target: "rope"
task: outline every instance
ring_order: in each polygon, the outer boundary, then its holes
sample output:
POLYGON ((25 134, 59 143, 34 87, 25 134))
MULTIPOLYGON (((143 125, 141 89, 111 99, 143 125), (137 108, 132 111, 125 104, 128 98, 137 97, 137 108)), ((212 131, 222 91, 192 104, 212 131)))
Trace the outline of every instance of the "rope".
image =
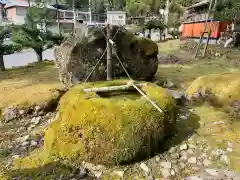
MULTIPOLYGON (((102 54, 98 61, 95 65, 90 73, 85 80, 84 83, 86 83, 91 76, 93 72, 94 72, 98 65, 101 61, 101 60, 105 54, 107 50, 107 46, 106 48, 102 54)), ((115 38, 120 29, 120 26, 117 31, 113 37, 113 40, 115 38)), ((106 36, 103 31, 103 28, 101 28, 101 32, 102 31, 105 38, 107 39, 106 36)))
MULTIPOLYGON (((130 80, 132 80, 131 76, 129 74, 121 61, 118 55, 117 55, 117 53, 115 53, 115 54, 121 66, 122 66, 123 69, 130 80)), ((116 52, 116 51, 115 51, 116 52)))
POLYGON ((118 55, 117 54, 116 52, 115 54, 116 56, 123 69, 130 80, 130 82, 129 82, 142 96, 147 100, 161 113, 164 111, 153 101, 139 88, 134 84, 134 82, 127 71, 120 59, 118 55))
POLYGON ((107 50, 107 47, 102 54, 98 61, 95 65, 90 73, 85 80, 84 83, 86 83, 92 74, 95 70, 98 65, 105 54, 107 50))

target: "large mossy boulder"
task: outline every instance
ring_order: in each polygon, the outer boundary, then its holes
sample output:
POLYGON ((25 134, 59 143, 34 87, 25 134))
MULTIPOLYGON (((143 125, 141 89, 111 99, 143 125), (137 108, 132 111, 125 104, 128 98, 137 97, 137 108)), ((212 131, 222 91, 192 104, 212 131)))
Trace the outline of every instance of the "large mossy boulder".
POLYGON ((223 106, 227 106, 236 103, 237 101, 240 102, 240 72, 228 72, 230 73, 212 74, 203 76, 198 78, 188 87, 187 92, 188 96, 193 99, 201 99, 208 100, 214 104, 217 105, 223 106))
MULTIPOLYGON (((106 48, 106 29, 99 29, 90 30, 87 36, 85 32, 72 37, 66 38, 60 46, 55 48, 54 55, 55 53, 56 64, 59 69, 60 80, 65 84, 75 84, 79 82, 84 81, 93 69, 97 62, 104 52, 106 48)), ((129 74, 136 80, 151 80, 155 74, 157 70, 158 66, 158 47, 156 43, 146 38, 136 36, 132 33, 121 27, 113 26, 111 32, 113 41, 115 42, 115 51, 123 63, 129 74)), ((107 68, 106 63, 106 59, 107 55, 106 52, 101 61, 88 81, 98 81, 106 79, 106 70, 107 68)), ((113 63, 113 77, 121 77, 126 75, 115 55, 113 52, 112 65, 113 63)))
POLYGON ((59 105, 59 117, 50 126, 45 132, 44 147, 46 155, 74 160, 84 160, 90 162, 111 165, 125 163, 138 160, 150 156, 158 151, 162 146, 163 138, 171 135, 175 124, 177 109, 174 99, 167 90, 150 83, 141 88, 152 100, 154 100, 163 111, 162 114, 157 110, 147 100, 137 93, 131 91, 131 94, 113 95, 105 96, 92 92, 86 93, 82 92, 84 88, 118 85, 122 85, 128 82, 124 80, 117 80, 119 81, 91 83, 78 85, 69 90, 62 98, 59 105))

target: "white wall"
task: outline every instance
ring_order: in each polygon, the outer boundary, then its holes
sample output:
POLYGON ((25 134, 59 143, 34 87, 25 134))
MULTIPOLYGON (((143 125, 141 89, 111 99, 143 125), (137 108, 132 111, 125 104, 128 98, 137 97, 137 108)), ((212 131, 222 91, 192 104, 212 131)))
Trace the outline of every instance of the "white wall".
POLYGON ((13 20, 15 22, 18 24, 24 24, 25 22, 26 12, 27 14, 27 8, 25 7, 17 7, 16 10, 16 15, 13 20))
POLYGON ((109 24, 116 25, 125 25, 126 23, 126 13, 119 13, 115 12, 117 13, 110 12, 112 13, 107 13, 107 21, 109 24))

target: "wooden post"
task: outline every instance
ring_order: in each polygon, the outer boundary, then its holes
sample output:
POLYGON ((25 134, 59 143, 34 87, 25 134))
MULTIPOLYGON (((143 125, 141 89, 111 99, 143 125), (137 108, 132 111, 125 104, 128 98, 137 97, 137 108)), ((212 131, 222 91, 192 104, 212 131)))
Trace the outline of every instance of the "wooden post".
POLYGON ((57 10, 57 22, 58 32, 59 36, 61 32, 60 29, 60 25, 59 12, 59 7, 58 0, 56 0, 57 10))
POLYGON ((169 0, 166 0, 165 14, 165 26, 166 24, 165 33, 165 37, 169 36, 168 35, 168 24, 169 16, 168 18, 169 14, 169 0))
POLYGON ((75 0, 73 0, 72 3, 73 14, 74 22, 73 33, 75 36, 76 32, 76 23, 77 25, 76 20, 76 13, 75 4, 75 0))
POLYGON ((3 4, 0 3, 0 23, 1 25, 4 20, 3 15, 2 17, 3 13, 3 9, 4 11, 3 4))
POLYGON ((111 45, 109 41, 111 38, 111 25, 109 24, 107 24, 107 81, 111 81, 112 79, 112 49, 111 45))

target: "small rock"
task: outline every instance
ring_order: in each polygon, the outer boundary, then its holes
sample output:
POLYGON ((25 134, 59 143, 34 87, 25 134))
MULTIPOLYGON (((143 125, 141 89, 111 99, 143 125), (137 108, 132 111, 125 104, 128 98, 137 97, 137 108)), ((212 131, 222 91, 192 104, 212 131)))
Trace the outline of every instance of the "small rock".
POLYGON ((87 175, 87 169, 85 168, 78 168, 76 173, 74 173, 78 176, 77 177, 81 179, 86 177, 87 175))
POLYGON ((205 173, 206 172, 212 176, 217 176, 218 174, 217 170, 213 169, 205 169, 205 173))
POLYGON ((178 164, 178 160, 176 159, 171 159, 171 160, 172 165, 174 165, 178 164))
POLYGON ((11 161, 13 160, 9 160, 5 166, 6 168, 10 168, 11 167, 13 162, 11 161))
POLYGON ((168 88, 168 90, 175 99, 181 99, 186 95, 182 92, 177 91, 173 90, 169 90, 168 88))
POLYGON ((209 148, 207 147, 205 148, 204 148, 201 150, 205 153, 209 151, 209 148))
POLYGON ((180 157, 179 153, 173 153, 175 154, 171 154, 171 158, 176 159, 178 159, 180 157))
POLYGON ((21 127, 16 131, 19 133, 25 130, 25 127, 21 127))
POLYGON ((206 168, 207 167, 213 163, 209 160, 207 159, 205 159, 203 160, 203 164, 206 168))
POLYGON ((173 176, 177 175, 176 174, 175 170, 173 169, 170 170, 170 175, 173 176))
POLYGON ((112 172, 114 173, 114 174, 122 178, 123 178, 124 174, 124 171, 116 170, 112 172))
POLYGON ((175 147, 172 147, 167 151, 171 154, 176 152, 176 148, 175 147))
POLYGON ((24 141, 21 145, 22 146, 28 146, 30 143, 28 141, 24 141))
POLYGON ((231 147, 228 147, 227 150, 228 152, 232 152, 233 151, 231 147))
POLYGON ((34 125, 30 125, 28 128, 28 131, 30 131, 35 128, 35 124, 32 124, 34 125))
POLYGON ((197 162, 197 158, 195 157, 191 157, 188 159, 188 163, 192 164, 196 164, 197 162))
POLYGON ((202 166, 202 162, 201 161, 197 161, 197 164, 198 166, 202 166))
POLYGON ((26 112, 23 110, 19 110, 19 114, 22 115, 26 112))
POLYGON ((164 161, 166 162, 160 162, 160 166, 161 166, 165 169, 171 169, 172 165, 171 162, 164 161))
POLYGON ((12 158, 15 159, 20 158, 20 155, 13 155, 12 158))
POLYGON ((160 157, 158 156, 156 156, 156 162, 159 162, 160 161, 160 157))
POLYGON ((186 144, 182 144, 180 147, 181 152, 183 150, 187 150, 188 149, 188 145, 186 144))
POLYGON ((196 149, 196 146, 192 144, 188 144, 189 148, 194 149, 196 149))
POLYGON ((225 151, 221 149, 217 149, 217 150, 212 152, 213 155, 219 158, 220 156, 225 154, 225 151))
POLYGON ((194 109, 190 108, 189 109, 188 108, 189 112, 194 112, 194 109))
POLYGON ((186 120, 189 118, 187 116, 183 115, 182 115, 178 117, 181 119, 186 120))
POLYGON ((152 176, 148 176, 147 179, 148 180, 157 180, 152 176))
POLYGON ((180 158, 181 161, 186 161, 188 159, 187 154, 182 154, 180 158))
POLYGON ((40 123, 41 117, 42 116, 37 116, 39 117, 34 117, 32 118, 31 123, 35 124, 36 125, 40 123))
POLYGON ((166 80, 163 85, 164 87, 168 88, 172 88, 174 86, 174 82, 173 84, 170 80, 166 80))
POLYGON ((180 168, 183 169, 186 167, 185 163, 182 163, 182 161, 179 165, 180 168))
POLYGON ((230 164, 229 163, 229 159, 227 155, 221 155, 220 160, 220 162, 226 165, 230 164))
POLYGON ((2 113, 2 117, 4 122, 7 123, 18 117, 19 113, 18 109, 16 107, 12 106, 10 107, 5 109, 2 113))
POLYGON ((193 166, 192 169, 196 171, 197 171, 201 168, 194 166, 193 166))
POLYGON ((105 169, 104 168, 104 166, 99 164, 95 166, 94 165, 94 170, 98 170, 97 171, 105 169))
POLYGON ((164 178, 168 178, 170 175, 170 171, 167 169, 162 169, 161 172, 164 178))
POLYGON ((52 113, 50 112, 46 114, 46 117, 51 117, 52 113))
POLYGON ((187 152, 187 153, 191 155, 194 154, 193 150, 192 149, 188 149, 187 152))
POLYGON ((228 147, 232 148, 233 146, 231 142, 228 142, 228 147))
POLYGON ((18 142, 22 142, 26 141, 31 137, 29 135, 25 135, 27 136, 20 137, 15 140, 18 142))
POLYGON ((225 122, 223 121, 216 121, 212 123, 215 125, 225 124, 225 122))
POLYGON ((204 179, 198 176, 191 176, 184 179, 185 180, 202 180, 204 179))
POLYGON ((103 171, 96 171, 95 173, 94 171, 94 176, 98 179, 100 179, 103 173, 101 172, 103 171))
POLYGON ((35 106, 35 111, 38 112, 42 109, 41 108, 40 106, 35 106))
POLYGON ((84 165, 88 170, 92 170, 94 168, 94 164, 87 162, 85 162, 84 165))
POLYGON ((144 172, 149 173, 150 171, 150 170, 146 164, 142 162, 140 165, 140 167, 144 172))
POLYGON ((175 173, 176 175, 179 171, 179 168, 177 166, 172 169, 176 172, 175 173))
POLYGON ((196 141, 197 146, 198 145, 201 144, 201 141, 196 141))
POLYGON ((31 146, 37 146, 38 144, 36 141, 32 140, 31 142, 31 146))

